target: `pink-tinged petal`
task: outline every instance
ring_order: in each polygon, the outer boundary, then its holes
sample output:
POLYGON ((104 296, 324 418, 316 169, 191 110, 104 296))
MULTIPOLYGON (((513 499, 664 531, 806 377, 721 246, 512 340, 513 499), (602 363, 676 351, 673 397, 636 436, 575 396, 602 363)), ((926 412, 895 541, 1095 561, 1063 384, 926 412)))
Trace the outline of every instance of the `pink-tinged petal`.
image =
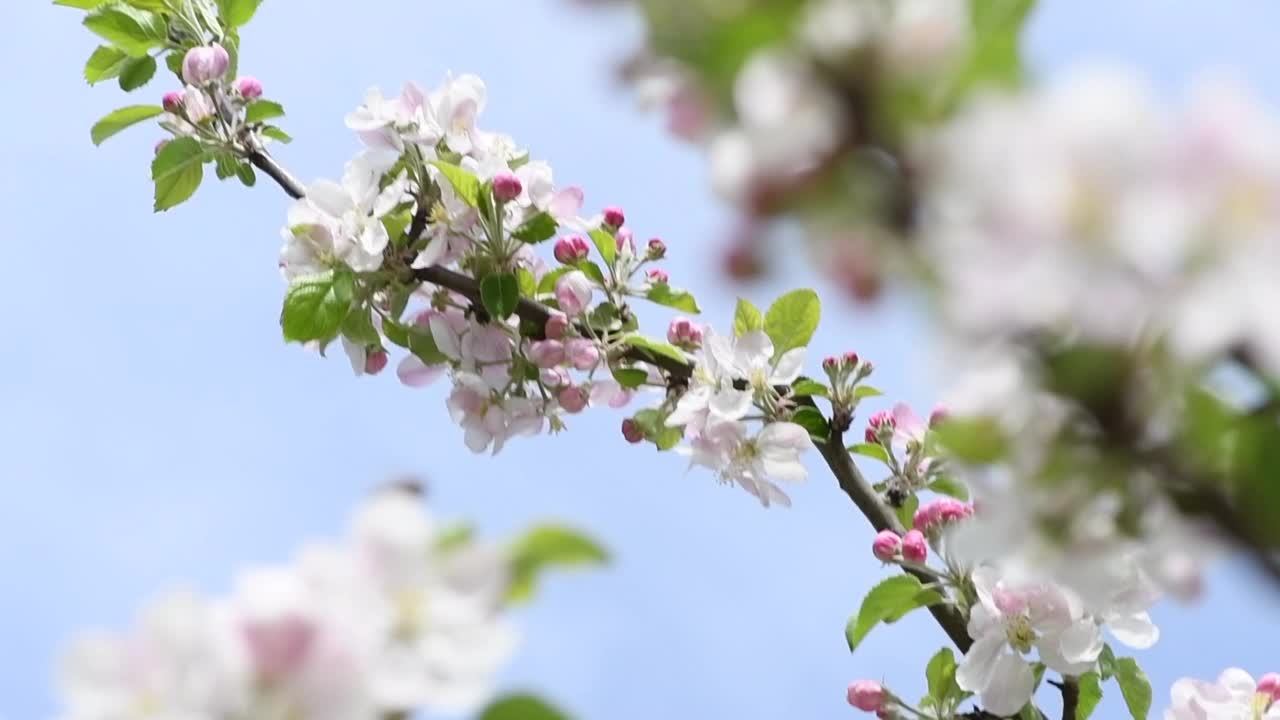
POLYGON ((584 204, 584 194, 580 187, 568 187, 555 194, 549 204, 548 210, 555 219, 563 223, 569 220, 576 219, 584 204))
POLYGON ((918 440, 923 437, 927 429, 924 423, 906 403, 899 403, 894 406, 892 413, 897 434, 906 439, 918 440))
POLYGON ((440 315, 435 315, 429 319, 429 325, 433 339, 441 353, 454 360, 460 360, 462 356, 461 340, 451 327, 446 318, 440 315))
POLYGON ((397 376, 404 385, 411 387, 423 387, 430 384, 440 377, 445 372, 445 366, 441 365, 433 366, 427 366, 416 355, 408 355, 397 365, 397 376))

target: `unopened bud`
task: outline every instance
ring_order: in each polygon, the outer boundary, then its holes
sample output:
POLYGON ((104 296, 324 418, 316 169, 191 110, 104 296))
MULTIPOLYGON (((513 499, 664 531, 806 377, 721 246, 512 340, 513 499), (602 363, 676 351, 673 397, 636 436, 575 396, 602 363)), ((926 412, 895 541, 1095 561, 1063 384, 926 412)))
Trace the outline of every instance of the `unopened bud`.
POLYGON ((389 360, 388 354, 383 350, 374 350, 367 353, 365 362, 364 373, 371 375, 376 375, 383 371, 388 364, 389 360))
POLYGON ((902 553, 904 560, 917 564, 924 564, 928 556, 928 545, 927 540, 923 534, 918 530, 912 529, 902 538, 902 553))
POLYGON ((1263 675, 1259 680, 1257 686, 1257 693, 1268 695, 1273 702, 1280 702, 1280 673, 1271 672, 1263 675))
POLYGON ((241 76, 235 80, 234 86, 240 95, 244 100, 251 101, 260 98, 263 94, 263 88, 262 84, 257 78, 250 76, 241 76))
POLYGON ((895 560, 902 548, 902 538, 896 533, 891 530, 882 530, 875 537, 872 544, 873 555, 883 562, 891 562, 895 560))
POLYGON ((851 367, 856 367, 859 362, 859 355, 855 352, 850 351, 843 354, 843 360, 851 367))
POLYGON ((560 389, 557 399, 561 407, 567 412, 571 414, 575 414, 580 412, 585 409, 588 403, 588 394, 582 387, 573 385, 560 389))
POLYGON ((616 230, 615 242, 618 252, 625 253, 635 254, 634 233, 629 227, 621 227, 616 230))
POLYGON ((896 423, 892 415, 891 411, 885 410, 873 414, 869 419, 865 435, 866 442, 871 443, 881 443, 880 435, 883 427, 890 431, 895 427, 896 423))
POLYGON ((658 268, 653 268, 648 271, 647 278, 651 283, 658 284, 667 284, 669 281, 669 276, 667 272, 658 268))
POLYGON ((555 294, 560 310, 571 316, 576 316, 582 314, 590 304, 593 292, 590 281, 582 271, 574 270, 560 277, 556 283, 555 294))
POLYGON ((703 339, 703 328, 686 317, 676 316, 670 323, 667 333, 667 339, 671 344, 686 350, 694 350, 701 346, 703 339))
POLYGON ((502 202, 509 202, 514 200, 520 196, 523 191, 523 186, 521 181, 518 176, 511 172, 499 172, 493 179, 493 190, 495 198, 502 202))
POLYGON ((622 433, 627 442, 634 444, 642 443, 645 438, 644 433, 636 422, 630 418, 622 420, 621 429, 622 433))
POLYGON ((882 709, 886 698, 885 690, 879 683, 869 680, 859 680, 849 685, 847 693, 847 699, 850 705, 860 710, 868 712, 877 712, 882 709))
POLYGON ((553 253, 556 260, 563 264, 570 265, 586 259, 589 255, 590 247, 585 238, 580 235, 571 235, 559 238, 554 247, 553 253))
POLYGON ((230 64, 230 58, 228 53, 221 45, 215 44, 211 46, 195 47, 188 51, 183 60, 182 69, 183 79, 189 84, 199 86, 222 78, 226 73, 230 64))
POLYGON ((544 334, 549 339, 557 340, 563 337, 569 325, 568 317, 563 312, 552 312, 549 316, 544 326, 544 334))
POLYGON ((565 356, 568 363, 579 370, 589 370, 597 366, 600 360, 600 351, 592 340, 582 338, 574 338, 565 343, 565 356))
POLYGON ((648 259, 653 260, 659 260, 666 256, 667 249, 664 242, 659 238, 650 238, 647 244, 648 254, 648 259))
POLYGON ((822 361, 822 366, 825 372, 830 373, 836 372, 839 367, 840 360, 833 356, 829 356, 822 361))
POLYGON ((625 215, 622 209, 615 206, 604 208, 603 215, 603 222, 606 227, 616 230, 624 225, 625 221, 625 215))
POLYGON ((529 358, 536 367, 544 369, 555 367, 564 363, 565 359, 565 353, 564 344, 558 340, 550 339, 535 342, 530 345, 529 358))
POLYGON ((934 408, 930 414, 929 423, 929 428, 935 428, 949 417, 949 412, 947 408, 941 405, 934 408))
POLYGON ((171 113, 180 113, 183 103, 183 93, 180 91, 169 91, 164 94, 162 100, 162 106, 165 111, 171 113))

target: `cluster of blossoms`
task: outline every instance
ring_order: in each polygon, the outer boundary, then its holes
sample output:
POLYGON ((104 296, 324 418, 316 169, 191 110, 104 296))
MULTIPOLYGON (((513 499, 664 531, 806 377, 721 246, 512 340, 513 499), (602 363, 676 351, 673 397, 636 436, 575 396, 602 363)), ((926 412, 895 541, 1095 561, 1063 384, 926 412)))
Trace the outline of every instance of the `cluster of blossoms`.
POLYGON ((1171 691, 1172 706, 1164 713, 1165 720, 1277 720, 1280 716, 1280 674, 1269 672, 1256 681, 1245 670, 1232 668, 1224 671, 1214 683, 1188 678, 1181 679, 1174 684, 1171 691))
POLYGON ((129 633, 87 635, 76 643, 62 665, 62 685, 66 720, 122 720, 165 717, 195 720, 284 719, 369 720, 424 708, 448 713, 473 709, 489 697, 494 677, 515 648, 515 633, 501 613, 511 586, 511 558, 508 550, 437 526, 414 492, 395 488, 373 495, 355 514, 348 536, 340 542, 309 544, 290 565, 252 569, 240 576, 230 597, 208 598, 189 592, 172 592, 147 607, 129 633))

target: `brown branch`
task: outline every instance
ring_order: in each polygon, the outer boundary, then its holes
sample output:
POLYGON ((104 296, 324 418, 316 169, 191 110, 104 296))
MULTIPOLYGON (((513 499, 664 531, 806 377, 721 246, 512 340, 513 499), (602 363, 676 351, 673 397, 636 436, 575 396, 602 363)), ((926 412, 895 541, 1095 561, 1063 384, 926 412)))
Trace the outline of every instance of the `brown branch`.
POLYGON ((305 187, 285 169, 264 149, 255 149, 248 152, 248 160, 253 165, 273 179, 292 199, 300 199, 305 196, 305 187))
POLYGON ((1068 677, 1064 677, 1062 683, 1050 682, 1060 689, 1063 700, 1062 711, 1061 720, 1076 720, 1078 710, 1080 689, 1078 682, 1075 678, 1068 677))

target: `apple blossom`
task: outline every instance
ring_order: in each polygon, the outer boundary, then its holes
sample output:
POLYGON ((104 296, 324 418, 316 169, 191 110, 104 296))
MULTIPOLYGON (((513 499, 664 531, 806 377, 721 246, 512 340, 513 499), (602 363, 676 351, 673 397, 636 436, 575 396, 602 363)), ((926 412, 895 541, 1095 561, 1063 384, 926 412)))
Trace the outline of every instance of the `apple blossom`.
POLYGON ((1186 677, 1175 682, 1171 689, 1172 705, 1164 713, 1164 720, 1280 720, 1280 700, 1263 687, 1262 680, 1256 682, 1244 669, 1230 668, 1221 673, 1213 683, 1186 677))
POLYGON ((508 171, 503 171, 494 176, 493 181, 493 191, 496 198, 503 202, 510 202, 519 198, 524 190, 521 180, 516 174, 508 171))
POLYGON ((233 84, 236 90, 244 100, 250 101, 255 100, 261 97, 264 90, 262 84, 257 78, 250 76, 241 76, 235 80, 233 84))
POLYGON ((691 463, 712 469, 722 483, 736 485, 753 495, 766 507, 776 502, 786 506, 790 506, 790 498, 772 481, 799 482, 806 478, 807 472, 799 458, 801 452, 813 446, 806 429, 796 424, 787 422, 768 423, 756 437, 748 437, 745 423, 734 421, 723 421, 709 425, 692 439, 686 451, 691 456, 691 463))
POLYGON ((162 106, 165 111, 171 113, 177 113, 181 112, 183 101, 183 93, 179 91, 169 91, 164 94, 162 100, 162 106))
POLYGON ((650 260, 659 260, 664 258, 667 252, 667 248, 664 242, 659 238, 654 237, 647 242, 647 252, 646 257, 650 260))
POLYGON ((569 321, 567 317, 564 313, 556 311, 549 315, 544 327, 544 333, 548 339, 561 339, 564 335, 569 326, 569 321))
POLYGON ((182 77, 187 84, 197 86, 203 85, 223 78, 230 66, 230 58, 226 49, 216 43, 211 46, 191 48, 185 55, 182 64, 182 77))
POLYGON ((903 547, 903 539, 895 532, 891 530, 882 530, 875 537, 872 544, 873 555, 882 561, 887 563, 896 560, 903 547))
POLYGON ((847 692, 847 699, 850 705, 858 709, 868 712, 875 712, 880 711, 886 700, 886 693, 880 684, 870 680, 859 680, 849 685, 847 692))
POLYGON ((667 332, 667 341, 678 348, 692 351, 697 349, 702 345, 703 337, 703 328, 685 316, 677 316, 671 320, 667 332))
POLYGON ((625 223, 625 216, 622 209, 615 206, 604 208, 603 215, 603 223, 606 228, 610 228, 614 230, 620 229, 625 223))
POLYGON ((555 367, 565 362, 565 349, 564 344, 558 340, 547 340, 531 343, 529 353, 530 360, 538 367, 544 369, 555 367))
POLYGON ((924 564, 928 556, 928 543, 922 532, 916 529, 912 529, 903 536, 901 552, 905 561, 917 564, 924 564))
POLYGON ((583 271, 574 270, 560 277, 557 281, 555 291, 556 298, 559 304, 559 309, 570 316, 580 316, 590 304, 592 297, 592 284, 583 271))
POLYGON ((589 398, 587 392, 580 387, 571 385, 561 389, 557 395, 557 400, 561 407, 567 412, 573 414, 579 413, 586 408, 589 398))
POLYGON ((570 235, 559 238, 554 247, 554 255, 557 261, 567 265, 572 265, 587 258, 590 252, 590 247, 586 239, 580 235, 570 235))
POLYGON ((788 351, 775 360, 773 343, 764 331, 753 331, 736 338, 715 334, 708 327, 704 334, 704 346, 695 356, 695 365, 689 390, 683 395, 667 421, 668 425, 683 425, 702 426, 710 416, 717 420, 733 421, 742 418, 749 410, 756 396, 773 392, 774 386, 790 384, 800 375, 806 348, 796 348, 788 351))

